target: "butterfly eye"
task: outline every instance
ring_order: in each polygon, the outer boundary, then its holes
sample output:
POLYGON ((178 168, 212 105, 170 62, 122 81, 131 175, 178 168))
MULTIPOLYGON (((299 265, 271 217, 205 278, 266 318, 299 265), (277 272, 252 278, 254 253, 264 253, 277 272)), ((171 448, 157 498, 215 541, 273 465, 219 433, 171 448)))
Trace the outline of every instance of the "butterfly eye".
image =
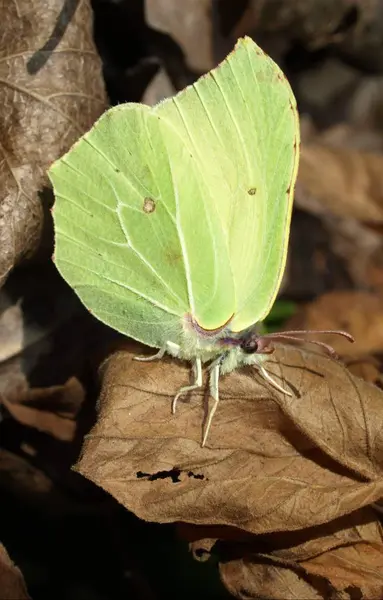
POLYGON ((257 352, 259 344, 258 343, 258 339, 253 337, 247 338, 249 339, 244 340, 241 346, 242 351, 246 353, 247 354, 252 354, 257 352))

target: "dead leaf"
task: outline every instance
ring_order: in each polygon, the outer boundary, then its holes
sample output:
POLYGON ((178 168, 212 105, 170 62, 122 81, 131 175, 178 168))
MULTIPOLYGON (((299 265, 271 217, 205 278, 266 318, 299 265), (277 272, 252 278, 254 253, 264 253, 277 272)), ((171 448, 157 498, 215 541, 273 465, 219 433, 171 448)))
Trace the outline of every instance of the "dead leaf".
POLYGON ((182 538, 190 542, 195 554, 202 548, 204 552, 215 553, 214 545, 219 540, 229 544, 226 545, 232 548, 242 546, 243 554, 253 548, 254 553, 270 554, 279 560, 285 560, 304 561, 317 556, 334 548, 362 542, 379 544, 383 541, 381 524, 377 520, 377 515, 371 507, 365 507, 327 523, 313 527, 309 527, 291 532, 282 531, 256 536, 235 528, 226 527, 198 526, 185 523, 177 523, 177 531, 182 538))
POLYGON ((354 377, 342 365, 323 356, 289 347, 280 347, 267 364, 268 371, 292 391, 292 399, 271 389, 251 367, 222 378, 220 402, 205 449, 200 446, 206 406, 204 394, 198 393, 180 401, 176 416, 171 416, 170 405, 174 393, 189 380, 188 365, 169 359, 146 364, 133 361, 131 357, 143 351, 133 344, 130 351, 116 353, 105 364, 99 421, 85 440, 82 457, 76 467, 81 473, 106 490, 128 509, 146 520, 162 522, 184 521, 197 524, 234 526, 253 533, 300 529, 331 521, 377 500, 383 494, 382 459, 382 391, 354 377))
POLYGON ((354 357, 371 354, 375 352, 383 350, 383 300, 378 296, 369 292, 347 291, 336 291, 324 294, 312 302, 304 306, 284 325, 284 329, 339 329, 344 330, 354 336, 356 342, 352 344, 340 336, 320 336, 320 340, 331 344, 339 354, 354 357))
POLYGON ((72 377, 63 385, 54 386, 47 388, 33 388, 20 397, 17 402, 9 401, 6 397, 2 397, 2 402, 14 419, 20 423, 51 435, 57 439, 67 442, 73 441, 77 427, 76 416, 82 405, 85 395, 84 388, 76 378, 72 377))
POLYGON ((375 599, 383 597, 383 574, 382 570, 383 560, 383 545, 362 542, 354 545, 337 548, 307 561, 300 562, 300 564, 308 574, 323 577, 330 581, 332 586, 339 591, 346 591, 350 588, 356 588, 360 593, 360 598, 375 599))
MULTIPOLYGON (((31 346, 38 343, 46 337, 48 332, 36 323, 26 323, 23 308, 23 298, 18 298, 15 302, 3 287, 0 291, 0 363, 12 359, 31 346)), ((50 349, 47 344, 46 350, 50 349)))
POLYGON ((359 85, 354 95, 351 100, 348 112, 348 120, 359 129, 363 129, 369 131, 378 135, 382 145, 383 115, 383 105, 382 101, 383 83, 383 77, 374 75, 376 76, 367 76, 361 77, 359 85))
POLYGON ((0 402, 3 397, 12 402, 28 397, 30 389, 29 379, 41 363, 46 362, 44 370, 47 371, 55 358, 53 383, 46 376, 44 383, 34 380, 34 386, 47 386, 63 382, 74 372, 62 376, 60 366, 64 364, 62 352, 62 339, 60 350, 55 352, 55 339, 63 329, 67 337, 72 334, 70 324, 81 306, 71 290, 59 275, 52 263, 45 266, 39 265, 14 271, 0 290, 0 402))
POLYGON ((213 55, 212 17, 211 16, 212 4, 211 0, 185 0, 181 2, 177 0, 145 0, 145 6, 146 20, 149 26, 171 36, 179 45, 183 51, 188 65, 191 69, 201 73, 206 72, 215 66, 215 61, 213 55))
POLYGON ((372 356, 362 356, 364 355, 356 357, 344 357, 343 360, 350 372, 357 377, 359 377, 370 383, 382 386, 383 380, 381 373, 383 372, 383 366, 379 360, 372 356))
POLYGON ((262 552, 271 554, 276 558, 283 561, 293 561, 304 562, 336 548, 362 543, 379 545, 383 543, 382 528, 375 512, 369 507, 366 507, 323 525, 294 532, 280 532, 263 537, 263 545, 262 552))
POLYGON ((319 215, 330 214, 339 217, 353 218, 363 222, 382 223, 383 219, 383 157, 378 154, 357 151, 346 148, 336 148, 320 144, 302 145, 301 151, 296 198, 297 206, 319 215))
POLYGON ((173 85, 164 68, 162 66, 157 74, 153 78, 146 90, 141 100, 142 103, 152 106, 169 97, 175 95, 176 91, 173 85))
POLYGON ((383 141, 381 133, 377 129, 373 129, 368 127, 357 127, 345 122, 342 122, 324 131, 316 141, 320 141, 321 144, 334 148, 338 147, 343 148, 347 147, 355 150, 373 153, 379 153, 383 151, 383 141))
MULTIPOLYGON (((301 149, 301 158, 295 197, 296 206, 320 218, 327 233, 332 254, 343 262, 355 287, 364 287, 382 288, 383 268, 382 219, 383 215, 382 142, 381 108, 377 98, 376 86, 366 84, 367 90, 363 93, 365 80, 356 69, 344 66, 339 60, 335 62, 341 70, 346 70, 346 75, 337 78, 336 73, 328 73, 327 63, 319 70, 323 74, 324 82, 317 73, 318 69, 310 70, 307 76, 312 78, 316 85, 299 80, 299 84, 309 96, 318 97, 318 90, 329 87, 328 94, 335 85, 343 86, 343 101, 339 98, 318 108, 325 114, 329 113, 329 106, 337 102, 340 122, 320 132, 308 131, 303 118, 305 137, 301 149), (354 78, 354 83, 337 81, 346 78, 354 78), (352 90, 347 89, 352 83, 352 90)), ((335 61, 331 58, 330 65, 335 61)))
POLYGON ((15 454, 0 447, 0 493, 2 498, 6 498, 8 502, 14 502, 19 506, 25 507, 26 511, 33 510, 48 517, 61 518, 85 513, 89 515, 93 511, 89 504, 83 505, 81 498, 81 490, 87 487, 78 482, 68 479, 67 469, 60 469, 60 461, 52 456, 52 446, 48 460, 44 460, 41 452, 35 452, 24 444, 19 450, 20 454, 15 454), (52 478, 48 477, 45 470, 49 471, 52 478), (74 489, 78 490, 79 495, 73 493, 74 489))
POLYGON ((6 550, 2 544, 0 544, 0 600, 30 600, 22 573, 15 565, 10 558, 6 550))
POLYGON ((307 561, 285 563, 275 560, 273 556, 261 556, 251 555, 220 563, 220 572, 223 583, 235 597, 244 599, 265 597, 277 600, 283 599, 322 598, 338 600, 352 600, 356 598, 373 600, 381 598, 383 593, 383 576, 382 572, 383 544, 359 543, 333 549, 307 561))
POLYGON ((303 579, 301 575, 284 566, 271 564, 269 560, 264 560, 263 564, 260 562, 255 562, 250 559, 239 559, 220 564, 220 573, 222 581, 228 590, 234 597, 245 600, 255 599, 280 600, 319 600, 324 598, 329 599, 329 596, 322 596, 322 590, 317 590, 308 582, 303 579))
POLYGON ((271 34, 276 32, 283 36, 302 41, 306 47, 313 50, 343 42, 353 38, 354 32, 364 31, 365 22, 369 23, 374 15, 371 11, 375 5, 375 0, 365 0, 359 2, 354 14, 353 9, 348 0, 323 0, 319 3, 315 0, 258 0, 251 0, 247 5, 247 9, 242 18, 235 28, 235 35, 240 36, 252 31, 256 35, 263 33, 271 34), (362 27, 357 27, 361 21, 362 27))
MULTIPOLYGON (((292 532, 280 531, 270 534, 256 536, 247 534, 233 528, 213 528, 182 524, 177 527, 183 538, 190 541, 194 557, 198 560, 207 560, 212 555, 218 560, 223 581, 233 595, 240 598, 297 598, 340 598, 336 591, 349 587, 358 587, 364 590, 373 590, 374 586, 381 585, 381 578, 373 569, 367 569, 371 548, 377 549, 377 556, 383 547, 382 526, 376 519, 376 514, 369 506, 325 524, 292 532), (340 568, 331 569, 332 556, 348 556, 349 551, 358 553, 361 547, 368 549, 365 557, 361 556, 359 560, 360 570, 343 569, 344 582, 340 581, 340 568), (217 538, 203 539, 210 533, 217 538)), ((378 598, 381 594, 364 596, 370 598, 378 598)), ((350 599, 346 592, 344 598, 350 599)))
POLYGON ((0 101, 2 108, 2 118, 0 124, 0 178, 1 182, 0 219, 0 243, 2 248, 0 263, 0 282, 4 281, 13 266, 37 251, 43 232, 43 214, 48 202, 44 188, 48 183, 45 173, 48 166, 68 149, 76 139, 88 129, 105 108, 106 103, 101 74, 100 60, 95 50, 92 35, 92 15, 89 0, 20 0, 16 2, 1 3, 0 20, 2 24, 2 58, 0 66, 0 101))

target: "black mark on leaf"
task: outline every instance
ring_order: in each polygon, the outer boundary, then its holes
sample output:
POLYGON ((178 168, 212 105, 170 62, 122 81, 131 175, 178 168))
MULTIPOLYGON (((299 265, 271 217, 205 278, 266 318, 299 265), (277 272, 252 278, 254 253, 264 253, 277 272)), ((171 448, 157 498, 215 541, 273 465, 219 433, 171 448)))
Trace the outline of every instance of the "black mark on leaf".
POLYGON ((27 70, 30 75, 34 75, 45 66, 51 55, 58 45, 63 37, 69 24, 73 18, 80 1, 81 0, 65 0, 62 8, 58 16, 56 23, 50 36, 43 46, 35 52, 27 62, 27 70))

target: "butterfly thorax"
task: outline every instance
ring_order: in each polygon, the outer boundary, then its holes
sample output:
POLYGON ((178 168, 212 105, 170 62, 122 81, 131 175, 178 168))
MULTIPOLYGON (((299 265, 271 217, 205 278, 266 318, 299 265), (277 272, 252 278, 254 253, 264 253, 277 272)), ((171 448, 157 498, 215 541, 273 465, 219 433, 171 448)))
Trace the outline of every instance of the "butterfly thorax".
POLYGON ((228 373, 241 366, 248 365, 258 364, 266 359, 267 355, 259 352, 257 347, 250 347, 248 340, 249 334, 247 331, 241 332, 232 332, 227 325, 214 332, 206 330, 197 325, 192 320, 187 319, 184 327, 182 339, 180 345, 169 347, 168 352, 174 356, 183 360, 189 360, 200 359, 203 363, 215 361, 220 359, 221 363, 221 374, 228 373))

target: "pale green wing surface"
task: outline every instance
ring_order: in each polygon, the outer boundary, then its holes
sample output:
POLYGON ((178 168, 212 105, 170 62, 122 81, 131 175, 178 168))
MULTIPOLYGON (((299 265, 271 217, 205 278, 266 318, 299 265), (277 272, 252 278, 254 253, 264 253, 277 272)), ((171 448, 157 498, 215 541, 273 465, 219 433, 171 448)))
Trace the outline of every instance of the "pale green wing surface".
POLYGON ((61 159, 54 163, 49 172, 56 198, 54 213, 55 235, 55 262, 62 275, 75 290, 84 303, 99 319, 118 330, 151 346, 160 347, 167 339, 179 344, 182 339, 182 325, 185 315, 191 313, 203 327, 214 329, 230 318, 234 310, 234 292, 226 239, 221 227, 218 213, 210 208, 209 191, 200 175, 197 162, 176 131, 162 118, 143 105, 128 104, 115 107, 104 114, 92 129, 61 159))
POLYGON ((294 96, 284 75, 274 62, 248 37, 239 41, 234 51, 214 70, 176 96, 161 103, 153 110, 168 119, 187 142, 200 163, 200 168, 211 191, 214 204, 218 209, 229 241, 230 259, 235 284, 236 300, 235 315, 229 326, 235 331, 239 331, 264 318, 270 310, 279 289, 285 265, 294 186, 297 172, 299 147, 299 124, 294 96))

